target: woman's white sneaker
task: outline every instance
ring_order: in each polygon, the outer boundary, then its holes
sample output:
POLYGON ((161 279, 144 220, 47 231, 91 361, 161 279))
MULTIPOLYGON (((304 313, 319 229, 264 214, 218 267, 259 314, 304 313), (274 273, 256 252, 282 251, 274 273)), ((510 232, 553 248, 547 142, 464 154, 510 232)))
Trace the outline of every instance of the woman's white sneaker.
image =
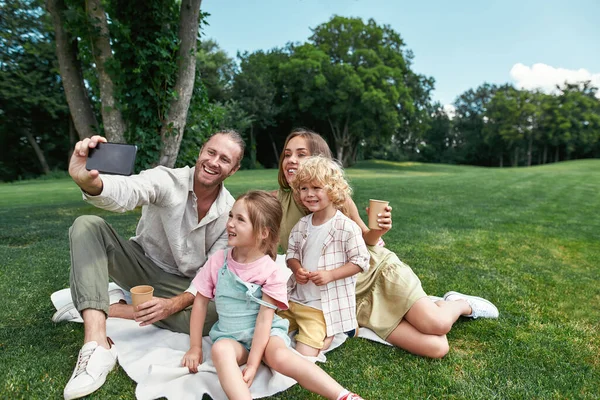
POLYGON ((109 344, 111 348, 107 349, 99 345, 95 340, 84 344, 79 353, 78 360, 72 375, 64 390, 64 399, 67 400, 79 398, 87 395, 99 389, 104 383, 108 374, 115 366, 117 359, 117 350, 112 340, 108 338, 109 344))
POLYGON ((477 318, 499 318, 499 312, 497 308, 494 304, 487 300, 483 298, 475 296, 466 295, 458 292, 451 291, 444 294, 444 300, 446 301, 465 300, 470 306, 473 312, 469 315, 465 315, 466 317, 477 318))
POLYGON ((433 302, 443 301, 445 299, 442 297, 432 295, 428 295, 427 298, 428 298, 433 302))

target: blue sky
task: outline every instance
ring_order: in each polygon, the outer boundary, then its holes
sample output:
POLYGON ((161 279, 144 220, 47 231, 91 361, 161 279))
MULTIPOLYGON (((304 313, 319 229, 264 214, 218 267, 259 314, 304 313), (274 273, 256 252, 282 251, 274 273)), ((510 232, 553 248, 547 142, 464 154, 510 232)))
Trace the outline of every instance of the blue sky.
POLYGON ((423 1, 377 0, 202 0, 202 10, 211 14, 208 20, 210 25, 204 30, 205 36, 215 39, 233 58, 237 51, 251 51, 283 46, 288 42, 305 42, 311 34, 310 28, 325 22, 334 14, 373 19, 380 24, 388 24, 400 34, 415 55, 413 71, 434 77, 436 81, 433 99, 444 104, 452 103, 458 95, 485 82, 496 83, 514 83, 517 87, 550 89, 554 84, 566 80, 591 79, 596 85, 600 85, 600 0, 543 1, 535 0, 423 1))

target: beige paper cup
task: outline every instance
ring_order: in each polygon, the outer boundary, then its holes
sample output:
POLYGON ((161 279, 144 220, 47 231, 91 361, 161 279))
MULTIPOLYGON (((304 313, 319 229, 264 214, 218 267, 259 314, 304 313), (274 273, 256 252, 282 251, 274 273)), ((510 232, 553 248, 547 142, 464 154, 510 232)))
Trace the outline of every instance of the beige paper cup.
POLYGON ((370 229, 374 229, 378 230, 381 229, 378 224, 377 220, 378 218, 377 214, 385 212, 385 208, 389 205, 388 201, 370 199, 369 203, 368 226, 370 229))
POLYGON ((132 300, 132 302, 135 310, 137 306, 143 303, 152 299, 153 295, 154 288, 149 285, 141 285, 133 287, 130 291, 132 300))

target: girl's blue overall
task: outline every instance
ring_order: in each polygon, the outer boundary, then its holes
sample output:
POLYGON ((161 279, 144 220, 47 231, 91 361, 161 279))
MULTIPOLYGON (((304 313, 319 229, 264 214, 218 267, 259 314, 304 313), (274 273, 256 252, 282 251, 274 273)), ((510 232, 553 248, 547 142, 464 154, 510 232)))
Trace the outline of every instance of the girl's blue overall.
MULTIPOLYGON (((211 329, 209 335, 213 343, 221 339, 229 338, 239 342, 249 351, 251 346, 256 324, 257 316, 261 305, 274 309, 277 307, 262 300, 262 290, 260 285, 244 281, 227 268, 227 254, 223 267, 219 270, 216 287, 215 303, 218 316, 218 320, 211 329)), ((288 335, 289 321, 274 314, 270 335, 281 337, 288 347, 290 344, 290 340, 288 335)))

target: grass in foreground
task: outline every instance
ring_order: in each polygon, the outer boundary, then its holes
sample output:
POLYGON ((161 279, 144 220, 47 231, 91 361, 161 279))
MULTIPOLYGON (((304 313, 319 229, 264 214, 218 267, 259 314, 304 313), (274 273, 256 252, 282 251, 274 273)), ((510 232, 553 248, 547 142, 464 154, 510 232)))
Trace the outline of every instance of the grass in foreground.
MULTIPOLYGON (((600 160, 590 160, 519 169, 490 169, 436 165, 378 162, 365 162, 347 171, 360 209, 372 198, 391 200, 395 225, 385 238, 387 245, 417 272, 427 293, 438 295, 453 290, 480 295, 493 301, 500 309, 500 320, 460 320, 449 335, 451 351, 443 360, 428 360, 361 339, 351 340, 328 356, 323 368, 348 387, 370 399, 429 398, 598 398, 600 394, 600 341, 599 337, 600 305, 600 160)), ((68 285, 69 257, 68 228, 78 215, 94 213, 107 219, 125 237, 133 234, 140 213, 113 214, 86 205, 71 180, 58 180, 0 184, 0 287, 0 316, 0 398, 60 398, 74 366, 84 333, 80 324, 53 324, 50 319, 53 312, 49 294, 68 285)), ((225 183, 235 197, 250 188, 276 189, 276 170, 240 171, 225 183)), ((134 398, 135 383, 119 368, 91 398, 124 399, 134 398)), ((297 386, 273 398, 282 399, 318 398, 297 386)))

